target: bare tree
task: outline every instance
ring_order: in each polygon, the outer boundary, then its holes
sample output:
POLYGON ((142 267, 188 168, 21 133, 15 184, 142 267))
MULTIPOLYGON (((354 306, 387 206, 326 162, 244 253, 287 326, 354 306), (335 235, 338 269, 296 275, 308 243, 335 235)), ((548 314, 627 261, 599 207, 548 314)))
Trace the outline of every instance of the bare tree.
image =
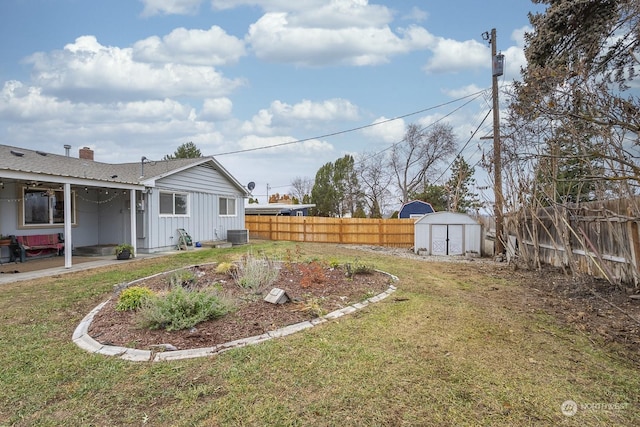
POLYGON ((310 197, 313 186, 313 180, 308 177, 296 177, 291 183, 291 188, 289 194, 291 197, 297 199, 300 203, 304 203, 304 201, 310 197))
POLYGON ((389 160, 389 166, 401 195, 401 203, 407 203, 409 193, 414 192, 427 181, 427 174, 434 171, 440 163, 445 161, 455 153, 456 147, 455 137, 451 126, 443 123, 436 123, 428 129, 423 129, 415 124, 409 124, 403 141, 394 145, 389 160))
POLYGON ((357 161, 357 171, 367 207, 367 215, 371 218, 381 218, 388 207, 392 194, 389 188, 393 179, 387 164, 388 162, 385 156, 381 154, 362 153, 357 161))

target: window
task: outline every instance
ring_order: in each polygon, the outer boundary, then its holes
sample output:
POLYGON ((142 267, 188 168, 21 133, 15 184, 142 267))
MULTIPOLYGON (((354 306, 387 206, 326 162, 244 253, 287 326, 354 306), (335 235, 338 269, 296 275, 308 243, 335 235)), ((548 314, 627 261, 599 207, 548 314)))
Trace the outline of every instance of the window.
POLYGON ((233 198, 229 198, 221 197, 219 200, 219 216, 236 216, 236 200, 233 198))
MULTIPOLYGON (((35 226, 64 224, 64 194, 63 190, 59 190, 40 188, 31 188, 23 187, 22 208, 22 226, 35 226)), ((71 203, 72 224, 76 224, 75 201, 75 192, 72 192, 71 203)))
POLYGON ((188 214, 188 194, 184 193, 160 192, 160 215, 185 216, 188 214))

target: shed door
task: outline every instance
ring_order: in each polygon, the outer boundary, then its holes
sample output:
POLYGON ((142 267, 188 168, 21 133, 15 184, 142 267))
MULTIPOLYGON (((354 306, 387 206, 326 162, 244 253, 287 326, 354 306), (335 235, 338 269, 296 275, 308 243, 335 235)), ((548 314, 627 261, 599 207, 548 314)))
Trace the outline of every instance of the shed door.
POLYGON ((431 230, 431 243, 432 247, 431 254, 434 255, 447 255, 447 225, 437 224, 433 224, 431 230))
POLYGON ((459 255, 463 254, 463 225, 433 224, 431 231, 432 238, 431 243, 432 246, 431 255, 459 255))
POLYGON ((463 225, 448 225, 448 255, 462 255, 464 251, 463 250, 463 225))

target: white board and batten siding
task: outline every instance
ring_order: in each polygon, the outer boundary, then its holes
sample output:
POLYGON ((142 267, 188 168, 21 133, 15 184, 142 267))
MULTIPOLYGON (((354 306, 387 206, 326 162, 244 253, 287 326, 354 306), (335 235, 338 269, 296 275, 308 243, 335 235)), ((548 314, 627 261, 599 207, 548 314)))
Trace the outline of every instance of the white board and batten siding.
POLYGON ((181 228, 187 231, 194 242, 201 241, 222 240, 226 239, 228 230, 245 229, 244 216, 244 193, 209 164, 205 164, 184 170, 158 180, 150 198, 149 207, 149 232, 145 234, 151 239, 147 244, 149 248, 159 250, 168 248, 177 245, 178 237, 177 229, 181 228), (188 194, 188 215, 167 216, 159 214, 159 194, 163 191, 188 194), (220 216, 219 211, 219 202, 221 197, 235 199, 236 214, 220 216))
POLYGON ((451 212, 434 212, 423 216, 416 221, 414 229, 414 252, 429 255, 447 255, 451 256, 458 255, 473 254, 477 256, 481 256, 482 225, 466 214, 451 212))

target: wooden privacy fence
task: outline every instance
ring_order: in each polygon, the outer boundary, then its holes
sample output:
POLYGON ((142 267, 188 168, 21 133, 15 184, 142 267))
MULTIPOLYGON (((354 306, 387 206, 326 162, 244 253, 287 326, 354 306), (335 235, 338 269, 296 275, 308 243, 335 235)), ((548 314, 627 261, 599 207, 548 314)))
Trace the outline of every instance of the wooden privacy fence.
POLYGON ((631 198, 596 202, 583 203, 578 206, 558 206, 540 209, 535 212, 524 212, 507 218, 506 224, 509 235, 508 247, 512 248, 516 247, 520 256, 546 264, 571 268, 574 272, 605 278, 616 284, 624 283, 638 286, 640 279, 638 268, 640 261, 640 218, 636 215, 639 199, 631 198))
POLYGON ((273 240, 280 240, 306 242, 356 244, 409 248, 414 245, 414 225, 415 219, 375 219, 280 216, 258 216, 246 215, 245 220, 245 226, 248 230, 251 237, 273 240))

